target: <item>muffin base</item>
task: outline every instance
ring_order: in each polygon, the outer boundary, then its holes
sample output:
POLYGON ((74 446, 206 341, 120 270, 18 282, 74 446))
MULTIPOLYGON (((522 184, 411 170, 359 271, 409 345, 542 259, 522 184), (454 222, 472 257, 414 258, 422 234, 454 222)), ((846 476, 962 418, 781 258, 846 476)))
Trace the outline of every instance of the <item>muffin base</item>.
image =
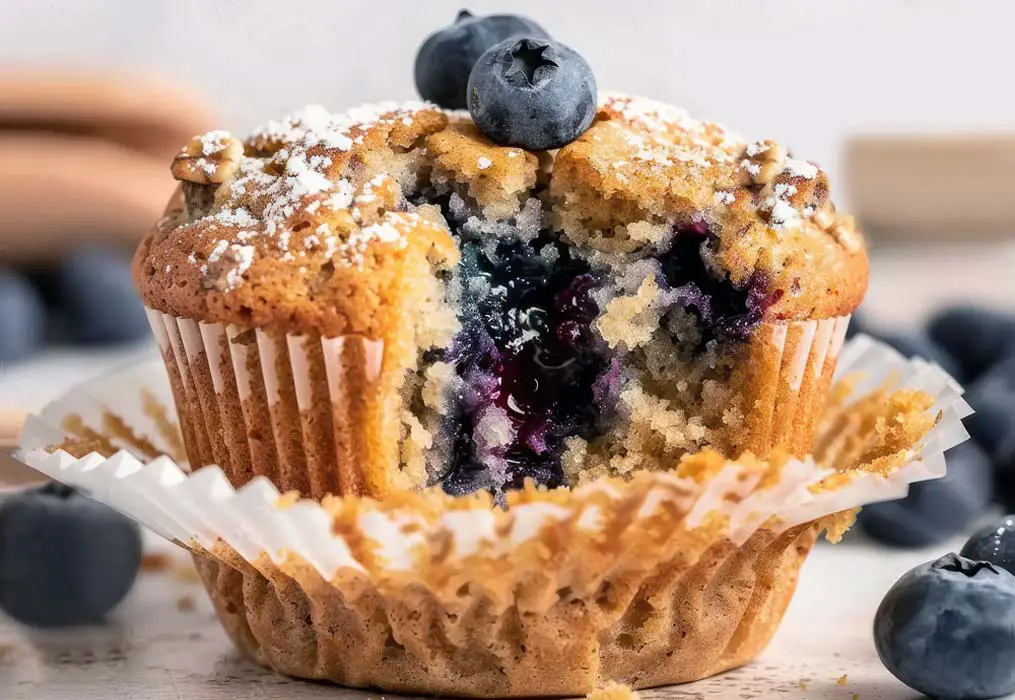
POLYGON ((756 657, 770 641, 796 588, 799 570, 822 528, 815 522, 778 534, 762 529, 739 547, 724 539, 713 544, 691 565, 682 551, 644 570, 608 577, 591 594, 579 596, 561 588, 545 610, 530 610, 517 603, 502 608, 495 599, 462 593, 461 605, 447 603, 426 589, 410 585, 382 591, 358 575, 342 573, 340 578, 327 583, 311 566, 301 565, 278 567, 265 560, 256 568, 234 553, 196 554, 194 559, 222 623, 235 645, 253 660, 283 674, 362 688, 380 687, 387 691, 477 697, 584 695, 610 680, 641 688, 694 681, 743 665, 756 657))

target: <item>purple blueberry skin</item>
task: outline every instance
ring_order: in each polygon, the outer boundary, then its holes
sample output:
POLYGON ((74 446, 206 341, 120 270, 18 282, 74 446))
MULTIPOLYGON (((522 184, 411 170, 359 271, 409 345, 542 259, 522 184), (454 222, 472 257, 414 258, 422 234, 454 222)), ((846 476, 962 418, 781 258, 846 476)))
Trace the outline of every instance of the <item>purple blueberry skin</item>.
POLYGON ((65 318, 69 340, 84 344, 113 344, 133 342, 150 337, 150 327, 143 307, 133 285, 129 257, 118 250, 106 246, 93 245, 76 250, 61 261, 55 277, 55 301, 65 318))
POLYGON ((918 357, 937 364, 958 381, 964 381, 965 377, 962 367, 945 349, 926 336, 921 333, 908 334, 891 332, 883 332, 875 330, 872 335, 908 358, 918 357))
POLYGON ((874 504, 863 507, 857 518, 860 529, 881 543, 900 548, 916 548, 932 546, 964 531, 990 504, 994 495, 993 473, 989 459, 975 442, 968 441, 953 448, 945 454, 949 472, 944 478, 915 483, 905 499, 874 504))
POLYGON ((936 313, 928 322, 927 331, 930 338, 956 359, 961 366, 967 380, 975 380, 998 362, 1008 357, 1015 356, 1015 315, 983 307, 966 305, 947 308, 936 313))
POLYGON ((543 150, 559 148, 575 140, 590 127, 595 116, 597 107, 597 90, 595 78, 587 62, 572 49, 558 42, 537 37, 509 38, 486 51, 475 64, 469 78, 467 98, 469 111, 477 127, 492 140, 501 145, 521 147, 530 150, 543 150))
POLYGON ((1001 696, 1015 691, 1015 576, 1004 569, 985 562, 977 562, 949 553, 938 560, 917 567, 906 574, 889 590, 876 613, 874 624, 874 643, 881 661, 891 673, 908 686, 931 697, 976 700, 1001 696))
POLYGON ((985 526, 972 535, 963 547, 960 553, 964 557, 976 560, 988 561, 995 565, 1003 568, 1015 575, 1015 515, 1008 515, 998 521, 985 526))
POLYGON ((0 363, 14 362, 26 358, 41 345, 45 333, 46 323, 46 310, 42 297, 27 278, 11 269, 0 268, 0 363))
POLYGON ((138 573, 142 552, 141 534, 137 524, 104 505, 59 484, 50 485, 6 497, 0 504, 0 609, 16 620, 35 627, 63 627, 101 622, 129 592, 138 573))
POLYGON ((512 15, 493 15, 476 17, 464 10, 459 13, 455 23, 430 35, 421 46, 415 60, 414 74, 417 90, 422 98, 447 109, 467 109, 467 86, 470 74, 481 55, 496 44, 512 37, 529 36, 547 39, 549 35, 538 25, 528 18, 512 15))
POLYGON ((965 397, 975 412, 964 422, 970 433, 985 449, 1000 471, 1015 469, 1015 355, 997 364, 969 386, 965 397))

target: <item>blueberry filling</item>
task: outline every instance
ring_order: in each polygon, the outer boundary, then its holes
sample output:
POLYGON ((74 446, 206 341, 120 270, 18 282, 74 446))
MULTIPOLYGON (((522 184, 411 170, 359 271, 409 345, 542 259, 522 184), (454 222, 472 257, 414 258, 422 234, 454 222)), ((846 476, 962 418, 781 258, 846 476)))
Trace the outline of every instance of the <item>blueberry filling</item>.
POLYGON ((457 495, 485 488, 496 492, 520 487, 526 478, 551 488, 564 483, 560 458, 566 436, 593 437, 612 372, 614 384, 620 367, 612 365, 596 345, 589 327, 600 311, 590 295, 600 283, 585 263, 572 259, 566 247, 545 237, 530 243, 501 244, 493 250, 471 241, 462 244, 463 330, 449 354, 465 384, 455 415, 450 417, 448 427, 455 432, 449 470, 439 480, 446 492, 457 495))
POLYGON ((767 290, 767 278, 757 273, 744 285, 735 285, 727 278, 718 278, 707 268, 703 256, 716 241, 703 222, 695 222, 677 230, 671 248, 659 257, 666 280, 675 293, 677 303, 697 316, 702 333, 701 346, 713 340, 744 341, 760 323, 767 309, 781 298, 782 291, 771 293, 767 290))
MULTIPOLYGON (((550 488, 564 485, 562 458, 567 437, 591 440, 603 435, 615 418, 622 371, 621 357, 609 349, 593 328, 600 313, 596 292, 611 283, 606 272, 594 269, 545 231, 531 240, 496 236, 476 226, 473 215, 447 197, 430 195, 429 201, 438 203, 455 227, 463 258, 456 273, 462 328, 451 347, 440 353, 440 359, 453 364, 461 381, 444 424, 441 443, 450 447, 446 468, 431 478, 452 496, 490 489, 499 499, 506 490, 520 488, 526 479, 550 488)), ((766 279, 757 274, 744 286, 716 276, 704 261, 714 240, 705 224, 697 223, 679 228, 669 249, 658 257, 670 303, 694 314, 701 332, 695 352, 711 342, 734 343, 745 341, 780 295, 767 292, 766 279)))

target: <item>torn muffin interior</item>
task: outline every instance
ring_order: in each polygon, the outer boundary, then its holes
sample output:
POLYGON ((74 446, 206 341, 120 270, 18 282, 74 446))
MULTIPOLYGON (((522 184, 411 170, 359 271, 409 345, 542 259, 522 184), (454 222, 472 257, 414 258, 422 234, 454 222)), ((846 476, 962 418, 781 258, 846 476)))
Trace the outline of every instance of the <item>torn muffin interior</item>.
POLYGON ((522 486, 526 479, 547 487, 576 484, 603 474, 624 474, 640 468, 674 468, 681 454, 721 442, 721 432, 738 421, 736 398, 723 389, 739 345, 759 323, 769 303, 757 279, 739 287, 705 263, 713 238, 703 220, 674 227, 665 247, 609 261, 587 246, 575 245, 548 225, 542 189, 534 187, 513 218, 492 220, 464 193, 431 186, 411 196, 414 206, 438 204, 461 250, 463 259, 446 282, 448 302, 457 308, 462 329, 448 346, 425 350, 416 379, 408 384, 412 425, 403 432, 410 442, 413 426, 424 426, 428 483, 457 496, 485 488, 497 493, 522 486))

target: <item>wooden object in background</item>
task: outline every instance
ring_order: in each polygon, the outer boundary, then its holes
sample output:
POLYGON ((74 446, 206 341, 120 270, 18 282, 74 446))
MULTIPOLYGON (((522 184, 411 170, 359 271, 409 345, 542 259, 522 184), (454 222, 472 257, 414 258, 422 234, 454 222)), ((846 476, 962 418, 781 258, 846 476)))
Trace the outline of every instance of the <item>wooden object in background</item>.
POLYGON ((1015 237, 1015 157, 1015 133, 998 134, 882 135, 855 135, 846 140, 843 155, 843 181, 851 211, 872 240, 940 241, 1015 237))
POLYGON ((20 429, 25 417, 23 412, 12 409, 0 408, 0 493, 6 490, 21 488, 26 485, 43 482, 47 479, 43 475, 13 459, 9 454, 16 447, 20 429))
POLYGON ((204 101, 189 92, 146 77, 133 79, 52 70, 0 73, 0 207, 0 258, 5 262, 48 261, 73 246, 95 241, 121 243, 130 251, 161 214, 176 185, 169 171, 172 158, 193 136, 209 129, 216 121, 204 101))

